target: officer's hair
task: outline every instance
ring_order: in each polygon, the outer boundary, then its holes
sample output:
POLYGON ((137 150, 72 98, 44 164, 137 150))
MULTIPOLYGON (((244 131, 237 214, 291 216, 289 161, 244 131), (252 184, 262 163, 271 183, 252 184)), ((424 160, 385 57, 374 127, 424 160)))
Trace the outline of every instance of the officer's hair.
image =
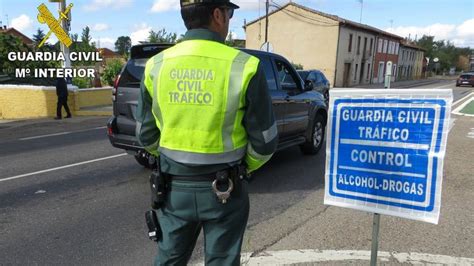
POLYGON ((207 28, 210 25, 212 16, 214 10, 220 6, 216 5, 197 5, 195 6, 189 6, 181 8, 181 15, 185 25, 188 30, 203 28, 207 28))

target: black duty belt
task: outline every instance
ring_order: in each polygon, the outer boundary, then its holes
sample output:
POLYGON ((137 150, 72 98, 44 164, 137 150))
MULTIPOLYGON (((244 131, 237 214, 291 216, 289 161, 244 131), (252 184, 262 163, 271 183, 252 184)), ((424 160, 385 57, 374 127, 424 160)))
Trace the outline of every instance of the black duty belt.
POLYGON ((169 175, 172 181, 191 181, 189 182, 198 181, 206 181, 211 182, 216 179, 216 173, 210 173, 212 174, 194 175, 190 176, 174 175, 169 175))
POLYGON ((218 201, 225 205, 230 197, 235 185, 245 178, 247 178, 246 169, 243 165, 238 165, 233 167, 229 168, 213 173, 208 174, 187 176, 177 175, 168 175, 172 181, 189 181, 187 182, 203 181, 212 182, 212 189, 216 194, 218 201), (224 183, 224 190, 221 190, 223 185, 224 183))

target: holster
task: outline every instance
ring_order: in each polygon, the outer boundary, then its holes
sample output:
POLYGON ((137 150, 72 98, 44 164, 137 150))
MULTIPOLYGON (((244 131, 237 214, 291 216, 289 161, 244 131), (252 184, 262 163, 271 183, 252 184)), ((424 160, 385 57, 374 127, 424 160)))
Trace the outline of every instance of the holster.
POLYGON ((150 176, 151 199, 151 207, 154 209, 160 209, 164 204, 166 199, 168 186, 169 186, 168 181, 167 175, 161 172, 161 168, 160 166, 159 159, 157 159, 157 163, 150 176))
POLYGON ((151 200, 151 206, 153 210, 147 211, 145 214, 146 223, 148 228, 148 235, 150 239, 156 242, 162 238, 162 233, 156 212, 154 210, 162 208, 164 204, 166 199, 168 186, 168 182, 167 175, 161 172, 159 158, 157 158, 150 176, 151 200))
POLYGON ((162 233, 161 229, 156 212, 154 210, 150 210, 145 213, 146 225, 147 223, 148 231, 148 237, 152 240, 156 242, 162 239, 162 233))

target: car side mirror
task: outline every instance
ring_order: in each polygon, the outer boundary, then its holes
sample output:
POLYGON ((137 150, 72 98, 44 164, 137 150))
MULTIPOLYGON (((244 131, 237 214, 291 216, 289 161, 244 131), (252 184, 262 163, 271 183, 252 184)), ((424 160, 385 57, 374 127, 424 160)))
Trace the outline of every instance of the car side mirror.
POLYGON ((312 81, 310 80, 306 80, 304 84, 304 89, 305 91, 309 91, 313 90, 314 85, 312 81))

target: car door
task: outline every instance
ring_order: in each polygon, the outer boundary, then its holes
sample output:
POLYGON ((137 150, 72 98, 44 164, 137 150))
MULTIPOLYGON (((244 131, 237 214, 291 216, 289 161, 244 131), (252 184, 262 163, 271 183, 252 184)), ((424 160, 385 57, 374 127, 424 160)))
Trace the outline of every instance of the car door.
POLYGON ((281 60, 276 57, 274 61, 277 75, 278 86, 283 93, 286 112, 284 118, 285 127, 284 128, 284 132, 279 136, 287 138, 299 135, 305 131, 308 124, 310 103, 304 96, 301 79, 287 61, 281 60))
POLYGON ((275 117, 277 125, 277 129, 279 133, 280 137, 282 137, 281 133, 285 131, 285 123, 284 119, 286 111, 286 102, 285 98, 287 93, 281 90, 280 90, 277 84, 274 67, 270 57, 266 55, 258 54, 258 58, 259 58, 264 70, 267 82, 270 95, 272 100, 273 110, 275 117))

